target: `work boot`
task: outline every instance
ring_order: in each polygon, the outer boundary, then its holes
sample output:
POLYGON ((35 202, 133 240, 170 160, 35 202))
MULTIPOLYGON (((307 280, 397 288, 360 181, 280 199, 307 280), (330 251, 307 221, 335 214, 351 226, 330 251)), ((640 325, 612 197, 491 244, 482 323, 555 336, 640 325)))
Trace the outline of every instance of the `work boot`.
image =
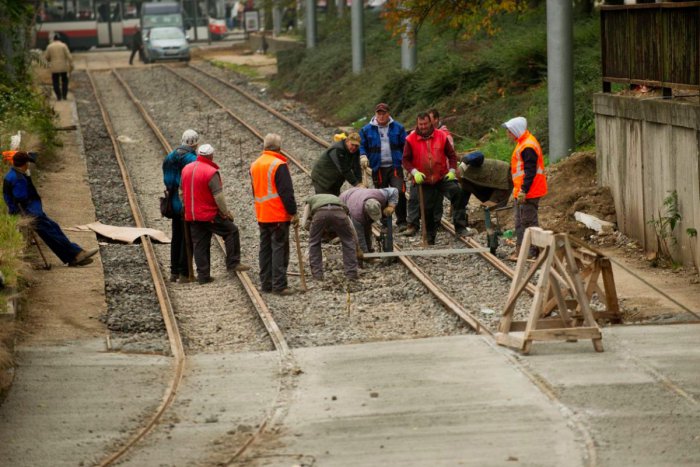
POLYGON ((520 248, 518 247, 516 247, 516 248, 512 254, 508 257, 506 259, 507 261, 511 261, 516 262, 518 259, 520 251, 519 252, 520 248))
POLYGON ((180 274, 174 273, 170 275, 170 282, 176 283, 178 281, 179 275, 180 274))
POLYGON ((405 232, 408 228, 409 226, 405 223, 400 223, 396 225, 396 231, 399 233, 405 232))
POLYGON ((289 296, 294 294, 294 292, 292 289, 288 288, 283 288, 285 289, 277 290, 273 290, 272 293, 279 296, 289 296))
POLYGON ((197 278, 197 282, 201 285, 213 282, 214 279, 210 276, 206 277, 199 277, 197 278))
POLYGON ((182 283, 189 283, 194 281, 192 280, 190 280, 190 278, 188 274, 181 274, 179 277, 179 282, 182 283))
POLYGON ((401 234, 406 237, 415 236, 418 231, 418 229, 415 225, 411 224, 412 225, 408 225, 404 232, 401 234))
POLYGON ((90 258, 96 254, 100 250, 97 248, 87 250, 82 250, 75 256, 74 260, 69 263, 69 266, 81 266, 87 264, 91 262, 90 258))

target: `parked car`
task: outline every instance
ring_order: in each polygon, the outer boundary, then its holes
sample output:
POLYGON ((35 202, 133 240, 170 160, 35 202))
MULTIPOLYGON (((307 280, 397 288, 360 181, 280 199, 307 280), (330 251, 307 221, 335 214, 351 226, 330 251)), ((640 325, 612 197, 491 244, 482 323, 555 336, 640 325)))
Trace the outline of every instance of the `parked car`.
POLYGON ((159 60, 175 59, 185 61, 190 61, 190 50, 187 38, 182 30, 178 27, 156 27, 149 30, 144 40, 144 59, 146 63, 150 63, 159 60))

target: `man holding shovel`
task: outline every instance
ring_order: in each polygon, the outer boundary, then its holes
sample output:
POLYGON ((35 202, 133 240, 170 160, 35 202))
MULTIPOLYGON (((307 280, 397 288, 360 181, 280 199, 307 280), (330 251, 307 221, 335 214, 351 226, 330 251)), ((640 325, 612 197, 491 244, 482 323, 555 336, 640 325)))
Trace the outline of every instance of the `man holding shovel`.
POLYGON ((414 181, 410 193, 409 207, 418 210, 417 203, 422 204, 420 210, 423 221, 424 236, 429 245, 434 245, 437 231, 437 226, 434 219, 434 211, 444 195, 450 200, 452 207, 452 213, 453 221, 457 235, 463 235, 466 230, 466 220, 464 207, 459 206, 460 190, 457 180, 456 173, 457 160, 455 150, 444 132, 435 130, 427 113, 419 113, 417 119, 416 130, 407 137, 403 155, 403 168, 410 173, 414 181))
POLYGON ((251 164, 250 173, 252 184, 256 216, 260 230, 259 275, 263 291, 285 296, 293 294, 287 283, 287 272, 290 251, 289 242, 289 228, 291 223, 298 225, 297 209, 292 181, 285 156, 280 154, 281 138, 278 134, 267 134, 264 139, 262 155, 251 164))

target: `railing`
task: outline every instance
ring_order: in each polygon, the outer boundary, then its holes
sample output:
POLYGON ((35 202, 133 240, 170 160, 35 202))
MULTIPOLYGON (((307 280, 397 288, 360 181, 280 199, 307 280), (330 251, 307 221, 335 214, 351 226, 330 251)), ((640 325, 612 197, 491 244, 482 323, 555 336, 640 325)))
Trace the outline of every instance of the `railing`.
POLYGON ((612 83, 625 83, 631 85, 645 85, 663 88, 664 95, 671 95, 672 88, 683 89, 700 89, 700 1, 686 1, 614 6, 610 5, 601 7, 601 34, 602 56, 603 91, 610 92, 612 83))

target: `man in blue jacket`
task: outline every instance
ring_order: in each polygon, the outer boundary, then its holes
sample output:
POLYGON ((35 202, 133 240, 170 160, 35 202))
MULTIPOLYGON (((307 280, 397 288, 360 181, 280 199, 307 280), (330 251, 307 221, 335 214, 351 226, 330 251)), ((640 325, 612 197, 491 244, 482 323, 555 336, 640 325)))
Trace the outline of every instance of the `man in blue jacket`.
POLYGON ((56 222, 51 219, 44 213, 41 199, 31 179, 29 172, 30 157, 28 153, 20 151, 13 155, 13 166, 3 179, 3 197, 8 208, 9 214, 26 216, 32 219, 31 226, 34 230, 63 263, 73 266, 81 266, 91 262, 91 257, 97 253, 98 249, 85 250, 69 240, 56 222))
POLYGON ((363 170, 370 166, 374 185, 376 189, 391 187, 397 188, 399 195, 399 199, 396 211, 398 231, 406 230, 406 210, 405 185, 402 164, 403 151, 406 139, 406 132, 403 126, 390 116, 388 104, 380 103, 375 107, 375 115, 370 122, 360 130, 361 143, 360 148, 360 164, 363 170))

